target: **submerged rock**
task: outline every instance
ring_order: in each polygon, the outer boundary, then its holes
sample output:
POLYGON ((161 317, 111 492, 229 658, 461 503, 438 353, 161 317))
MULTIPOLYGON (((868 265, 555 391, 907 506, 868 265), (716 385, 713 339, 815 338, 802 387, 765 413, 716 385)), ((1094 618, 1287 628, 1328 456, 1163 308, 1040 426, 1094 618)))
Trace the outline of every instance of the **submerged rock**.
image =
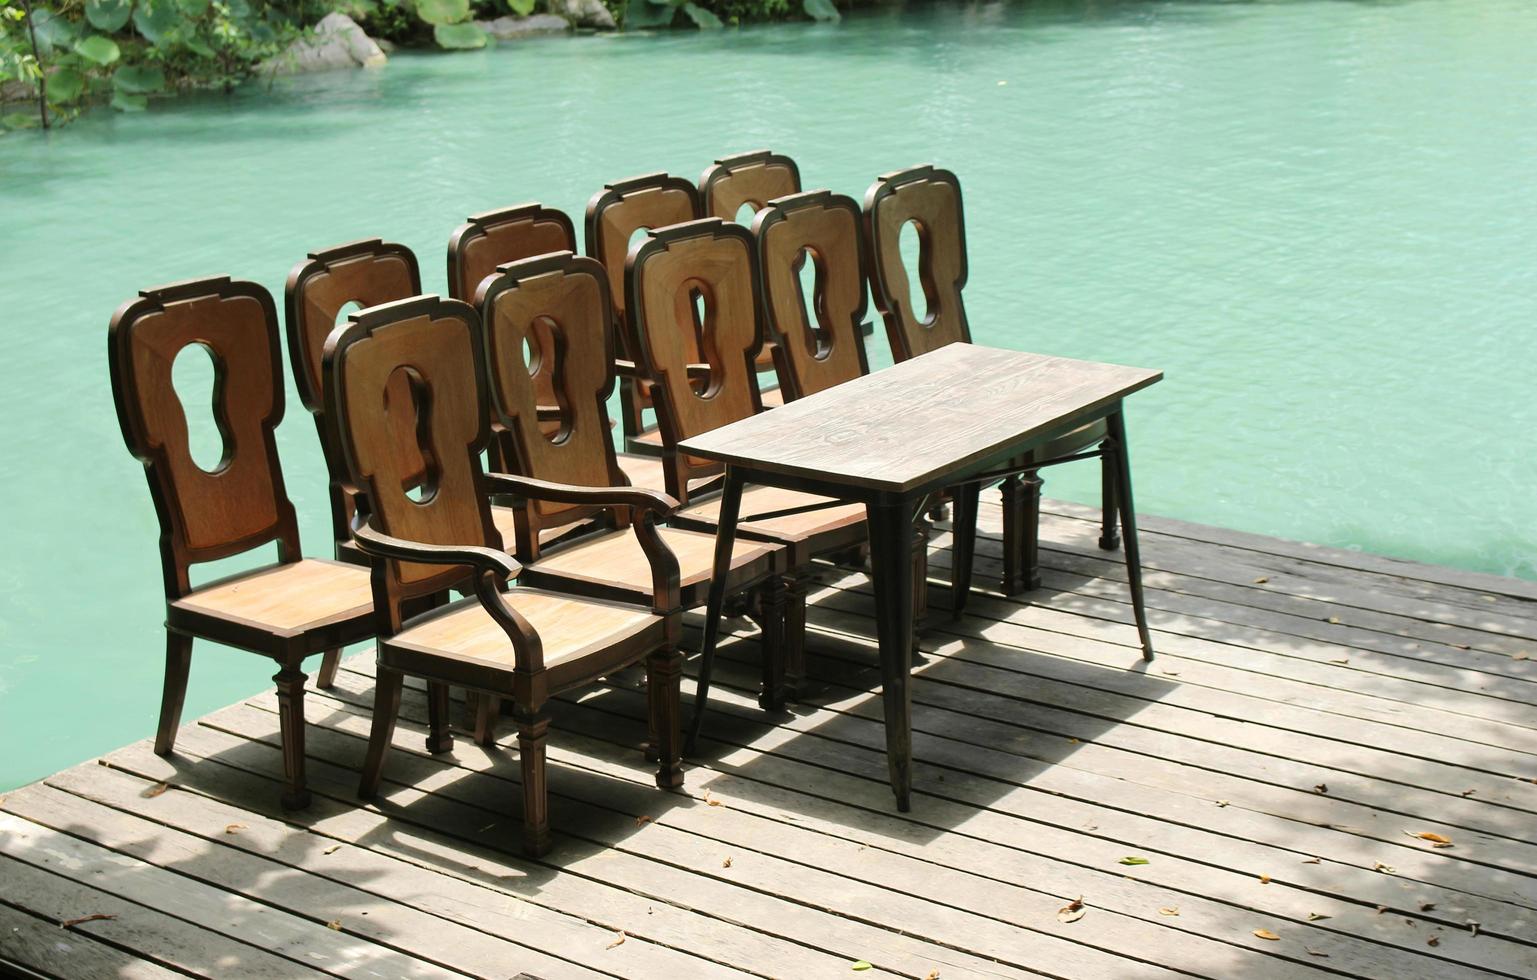
POLYGON ((298 39, 282 54, 259 66, 260 71, 285 74, 382 65, 387 61, 387 56, 378 43, 367 35, 356 22, 344 14, 334 12, 327 15, 314 26, 313 35, 298 39))
POLYGON ((611 13, 601 0, 549 0, 549 7, 552 12, 563 17, 575 26, 607 30, 616 29, 617 25, 611 13))
POLYGON ((570 26, 564 18, 548 14, 538 14, 526 17, 508 15, 492 20, 479 20, 474 23, 491 36, 499 40, 507 40, 516 39, 532 35, 568 31, 570 26))

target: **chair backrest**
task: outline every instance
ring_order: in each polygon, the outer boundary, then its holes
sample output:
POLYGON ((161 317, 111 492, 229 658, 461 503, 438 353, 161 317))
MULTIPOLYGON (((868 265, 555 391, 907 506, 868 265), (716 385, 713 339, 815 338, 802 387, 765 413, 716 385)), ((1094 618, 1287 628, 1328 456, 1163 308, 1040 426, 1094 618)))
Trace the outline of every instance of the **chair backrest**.
POLYGON ((161 551, 166 595, 172 599, 190 592, 189 565, 234 555, 277 540, 280 562, 297 561, 301 555, 295 512, 285 490, 274 433, 285 411, 276 310, 270 293, 255 283, 216 277, 148 289, 116 310, 109 329, 109 367, 118 416, 127 447, 143 463, 161 527, 161 551), (195 462, 189 447, 187 416, 173 384, 173 364, 183 349, 200 344, 212 358, 215 375, 212 409, 223 441, 222 458, 213 470, 205 470, 195 462))
POLYGON ((701 216, 734 221, 743 204, 750 204, 756 212, 775 199, 800 192, 801 188, 798 167, 790 157, 767 150, 761 150, 722 158, 705 170, 699 181, 699 193, 703 208, 701 216))
POLYGON ((866 245, 869 251, 869 276, 877 308, 882 312, 894 358, 900 361, 957 342, 971 341, 961 295, 967 276, 962 200, 959 182, 953 173, 926 165, 880 176, 866 193, 864 208, 866 245), (927 313, 914 309, 908 272, 902 261, 900 239, 903 227, 910 221, 916 226, 919 243, 918 276, 927 307, 927 313))
POLYGON ((570 218, 563 212, 533 202, 506 209, 473 215, 453 232, 448 246, 447 263, 449 291, 453 298, 473 303, 479 283, 503 264, 548 253, 577 250, 575 230, 570 218))
POLYGON ((779 198, 758 211, 752 227, 757 246, 767 332, 775 341, 775 364, 786 400, 802 397, 865 374, 869 369, 861 331, 867 307, 859 206, 852 198, 822 190, 779 198), (802 272, 808 261, 815 268, 814 294, 808 298, 803 291, 802 272), (815 324, 808 318, 808 307, 814 312, 815 324))
MULTIPOLYGON (((420 296, 362 310, 327 340, 323 362, 326 414, 354 487, 366 500, 370 521, 377 530, 398 538, 430 545, 503 547, 492 520, 480 456, 488 441, 489 428, 478 317, 466 303, 434 296, 420 296), (426 470, 419 480, 397 447, 406 439, 415 440, 426 470), (403 403, 393 395, 402 381, 409 396, 403 403)), ((403 603, 463 584, 468 569, 390 559, 375 563, 375 595, 392 633, 399 629, 403 603)))
POLYGON ((675 450, 679 441, 760 412, 761 400, 754 378, 754 363, 762 344, 759 289, 752 234, 742 226, 712 217, 651 232, 630 251, 626 267, 626 285, 631 313, 630 336, 649 377, 654 379, 657 416, 664 443, 664 458, 668 492, 681 502, 687 502, 689 480, 722 472, 719 463, 684 455, 675 450), (689 366, 697 355, 709 366, 708 380, 691 379, 689 366))
MULTIPOLYGON (((351 302, 365 308, 413 297, 421 293, 419 265, 412 251, 403 245, 373 239, 352 242, 312 253, 292 268, 285 287, 285 308, 289 356, 300 400, 314 417, 329 472, 333 538, 339 542, 350 540, 349 522, 355 507, 343 459, 330 441, 321 382, 321 361, 326 338, 337 328, 337 316, 351 302)), ((398 450, 420 476, 422 465, 414 440, 403 440, 398 450)), ((401 378, 392 394, 398 398, 410 396, 401 378)))
POLYGON ((702 216, 697 189, 688 180, 663 173, 654 173, 608 184, 592 198, 587 206, 585 236, 586 254, 600 262, 606 271, 616 327, 621 331, 620 345, 627 343, 625 279, 625 263, 631 239, 638 230, 660 228, 693 220, 702 216))
MULTIPOLYGON (((494 277, 481 283, 479 303, 491 403, 508 434, 517 473, 537 479, 583 486, 614 487, 627 482, 618 466, 605 404, 615 385, 612 316, 606 272, 596 260, 565 252, 502 265, 494 277), (540 392, 533 378, 542 376, 551 387, 560 413, 556 425, 539 418, 540 392), (548 345, 534 346, 536 333, 548 338, 548 345)), ((538 558, 540 532, 594 517, 603 508, 526 499, 518 504, 516 557, 530 563, 538 558)))

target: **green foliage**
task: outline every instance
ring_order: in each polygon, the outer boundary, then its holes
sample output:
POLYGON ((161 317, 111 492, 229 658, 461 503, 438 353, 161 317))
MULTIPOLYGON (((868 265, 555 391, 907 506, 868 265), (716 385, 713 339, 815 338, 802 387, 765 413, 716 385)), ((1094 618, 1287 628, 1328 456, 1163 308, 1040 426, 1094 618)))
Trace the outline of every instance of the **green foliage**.
POLYGON ((791 18, 798 13, 819 21, 835 21, 841 18, 834 0, 605 0, 624 29, 641 29, 673 26, 690 22, 700 29, 712 29, 728 24, 791 18))

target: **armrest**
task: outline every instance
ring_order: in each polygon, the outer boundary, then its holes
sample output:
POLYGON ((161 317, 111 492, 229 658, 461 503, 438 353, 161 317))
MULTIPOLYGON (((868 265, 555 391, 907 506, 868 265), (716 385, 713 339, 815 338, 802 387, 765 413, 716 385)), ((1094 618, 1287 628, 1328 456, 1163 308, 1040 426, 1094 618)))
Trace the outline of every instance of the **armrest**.
POLYGON ((593 506, 617 506, 653 512, 663 517, 669 516, 681 506, 678 501, 664 493, 652 489, 626 486, 610 487, 590 487, 551 482, 528 477, 499 473, 487 473, 486 477, 496 492, 517 494, 524 497, 551 502, 593 506))
POLYGON ((487 613, 505 632, 514 650, 517 670, 534 671, 542 669, 542 643, 536 630, 506 600, 501 591, 507 580, 521 572, 521 565, 507 554, 484 546, 442 546, 410 541, 385 534, 373 528, 360 513, 352 524, 353 535, 361 551, 373 557, 436 564, 470 566, 474 571, 474 585, 476 596, 487 613))
POLYGON ((501 579, 514 578, 521 572, 521 565, 508 554, 485 546, 442 546, 410 541, 388 535, 374 528, 359 514, 352 523, 352 532, 360 550, 372 557, 394 559, 425 564, 470 566, 478 573, 489 573, 501 579))

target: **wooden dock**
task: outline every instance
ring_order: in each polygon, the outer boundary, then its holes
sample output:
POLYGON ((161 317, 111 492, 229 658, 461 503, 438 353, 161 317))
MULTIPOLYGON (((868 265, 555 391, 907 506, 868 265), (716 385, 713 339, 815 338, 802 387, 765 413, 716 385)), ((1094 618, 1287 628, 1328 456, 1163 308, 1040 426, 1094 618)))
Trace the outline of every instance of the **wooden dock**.
MULTIPOLYGON (((791 716, 770 719, 755 707, 756 643, 722 647, 716 710, 681 794, 656 791, 637 747, 646 734, 638 677, 624 675, 557 708, 549 753, 554 852, 537 863, 519 857, 515 748, 484 751, 462 737, 449 756, 424 753, 425 698, 409 689, 380 806, 360 807, 354 797, 371 707, 371 654, 348 660, 335 687, 308 700, 311 808, 295 815, 279 809, 278 719, 272 694, 258 695, 187 725, 170 760, 153 755, 148 739, 6 795, 0 809, 0 957, 47 976, 384 977, 854 977, 1283 978, 1337 975, 1412 980, 1537 976, 1537 585, 1149 518, 1142 533, 1157 661, 1141 664, 1118 559, 1096 550, 1091 510, 1054 502, 1043 519, 1045 587, 1019 601, 978 594, 961 622, 932 610, 914 685, 915 794, 911 814, 897 814, 886 781, 869 592, 864 575, 829 567, 812 602, 808 691, 791 716)), ((999 511, 984 504, 977 582, 996 579, 999 511)), ((934 577, 947 575, 948 538, 935 535, 934 577)))

